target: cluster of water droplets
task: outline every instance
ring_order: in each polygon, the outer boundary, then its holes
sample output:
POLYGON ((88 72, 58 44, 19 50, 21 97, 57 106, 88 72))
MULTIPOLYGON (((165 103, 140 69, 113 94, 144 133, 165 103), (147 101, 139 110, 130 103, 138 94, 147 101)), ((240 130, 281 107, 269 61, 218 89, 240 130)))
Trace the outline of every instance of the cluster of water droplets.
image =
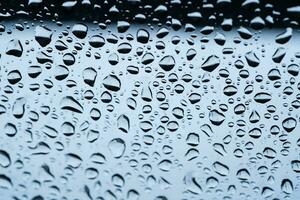
POLYGON ((21 21, 1 25, 0 70, 0 128, 0 193, 3 198, 19 200, 74 199, 106 200, 127 199, 131 200, 144 199, 166 200, 177 199, 299 199, 300 167, 300 155, 299 117, 300 98, 299 65, 300 51, 296 48, 300 38, 299 33, 292 28, 258 31, 243 27, 227 32, 218 27, 206 26, 199 28, 188 27, 176 31, 170 26, 135 26, 123 21, 110 25, 69 22, 57 23, 39 21, 31 22, 21 21))

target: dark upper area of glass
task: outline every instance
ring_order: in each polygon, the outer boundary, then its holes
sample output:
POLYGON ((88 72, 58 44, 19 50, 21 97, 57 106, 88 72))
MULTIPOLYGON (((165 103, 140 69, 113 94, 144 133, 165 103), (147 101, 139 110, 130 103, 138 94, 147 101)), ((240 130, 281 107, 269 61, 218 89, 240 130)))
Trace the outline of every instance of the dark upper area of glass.
POLYGON ((299 2, 294 0, 282 0, 278 1, 264 0, 217 0, 197 1, 175 0, 160 1, 156 0, 66 0, 10 0, 0 2, 0 17, 2 21, 15 18, 45 20, 77 20, 90 21, 108 24, 120 21, 125 21, 129 23, 138 23, 167 24, 171 26, 176 30, 188 24, 195 25, 221 25, 224 30, 229 30, 235 26, 250 26, 255 29, 260 29, 266 27, 288 27, 286 26, 298 27, 300 18, 300 9, 299 2))

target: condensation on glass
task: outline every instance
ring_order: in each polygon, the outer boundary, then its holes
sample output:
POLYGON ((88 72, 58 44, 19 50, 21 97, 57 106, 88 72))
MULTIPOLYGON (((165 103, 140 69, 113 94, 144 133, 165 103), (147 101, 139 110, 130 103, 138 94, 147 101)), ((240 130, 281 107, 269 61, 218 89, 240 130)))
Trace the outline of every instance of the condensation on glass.
POLYGON ((0 200, 131 200, 250 199, 286 199, 295 200, 300 199, 300 127, 300 81, 299 77, 300 45, 299 23, 300 7, 295 1, 278 2, 251 0, 240 1, 223 0, 199 2, 174 0, 166 1, 140 1, 136 0, 120 1, 47 1, 40 0, 16 1, 0 3, 0 129, 0 200))

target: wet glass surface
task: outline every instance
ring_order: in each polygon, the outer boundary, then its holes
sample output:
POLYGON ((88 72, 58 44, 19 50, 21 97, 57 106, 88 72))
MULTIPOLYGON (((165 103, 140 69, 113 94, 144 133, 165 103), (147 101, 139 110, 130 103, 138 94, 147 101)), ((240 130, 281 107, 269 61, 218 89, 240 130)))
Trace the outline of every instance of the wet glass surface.
POLYGON ((299 62, 300 56, 300 36, 298 26, 300 7, 292 1, 274 4, 252 0, 239 3, 223 0, 204 3, 173 1, 160 2, 136 1, 99 2, 89 1, 44 2, 39 0, 5 2, 1 4, 0 45, 0 199, 29 200, 108 200, 127 199, 131 200, 220 199, 285 199, 296 200, 300 198, 300 154, 299 118, 300 96, 299 62))

